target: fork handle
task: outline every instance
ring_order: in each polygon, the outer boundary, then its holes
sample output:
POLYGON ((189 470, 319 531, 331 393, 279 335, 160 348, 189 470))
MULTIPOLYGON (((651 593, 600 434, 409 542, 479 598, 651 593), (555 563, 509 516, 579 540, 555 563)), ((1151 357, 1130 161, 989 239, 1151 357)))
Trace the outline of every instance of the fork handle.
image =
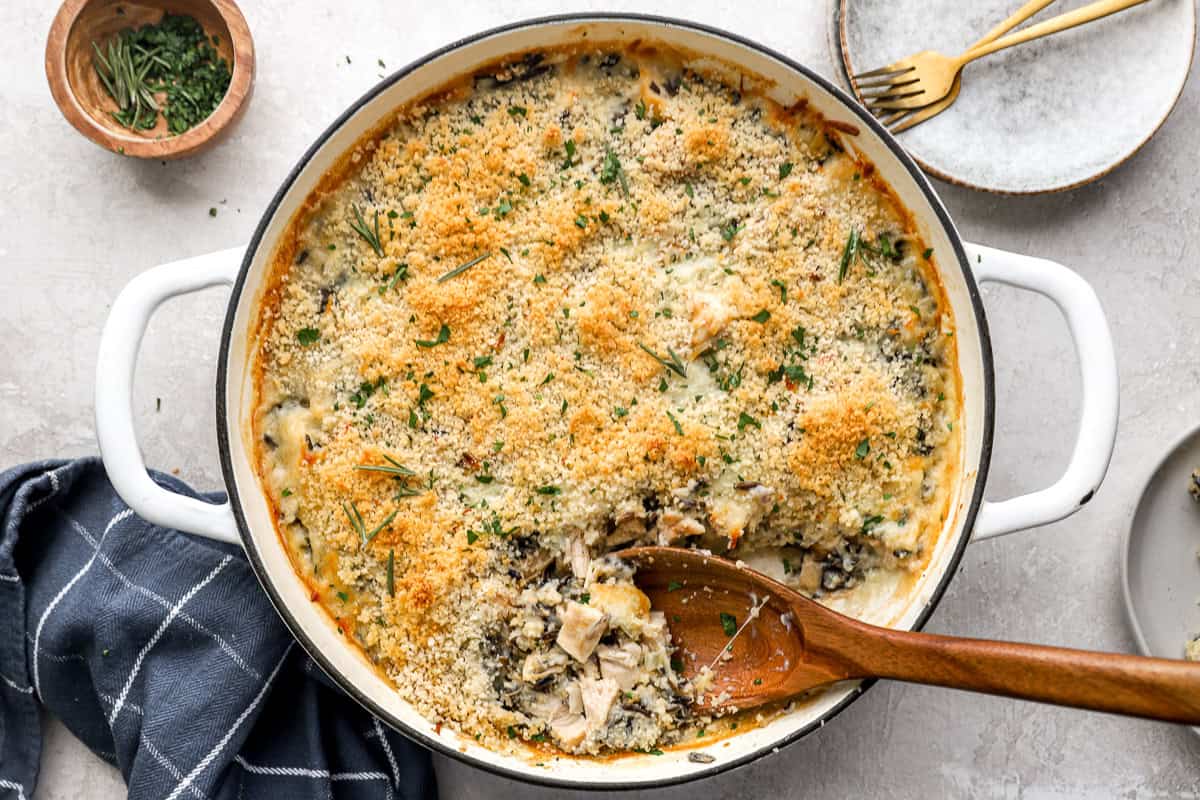
POLYGON ((990 30, 980 39, 968 48, 968 52, 997 40, 1002 36, 1055 1, 1056 0, 1030 0, 1007 18, 990 30))
POLYGON ((1047 20, 972 49, 963 54, 959 59, 960 67, 974 60, 1001 50, 1093 21, 1147 2, 1147 0, 1098 0, 1090 4, 1047 20))

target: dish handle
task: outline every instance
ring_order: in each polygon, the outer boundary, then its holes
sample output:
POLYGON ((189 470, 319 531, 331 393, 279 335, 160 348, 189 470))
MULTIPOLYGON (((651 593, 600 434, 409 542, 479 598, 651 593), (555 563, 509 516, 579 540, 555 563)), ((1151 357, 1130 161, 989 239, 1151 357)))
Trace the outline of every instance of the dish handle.
POLYGON ((997 282, 1042 294, 1054 302, 1066 319, 1080 366, 1082 393, 1080 421, 1074 449, 1066 470, 1056 483, 1042 490, 998 502, 984 501, 974 525, 973 540, 980 540, 1054 522, 1072 514, 1091 499, 1105 476, 1114 448, 1119 412, 1118 372, 1112 339, 1101 303, 1093 288, 1078 274, 1053 261, 966 243, 965 250, 978 282, 997 282))
POLYGON ((150 522, 227 543, 240 544, 237 526, 229 503, 215 504, 180 495, 161 487, 149 476, 136 438, 132 405, 134 371, 141 342, 153 312, 169 298, 218 285, 233 285, 242 260, 245 248, 234 248, 154 267, 134 278, 120 293, 109 312, 100 340, 95 392, 95 416, 98 442, 106 472, 118 495, 141 517, 150 522))

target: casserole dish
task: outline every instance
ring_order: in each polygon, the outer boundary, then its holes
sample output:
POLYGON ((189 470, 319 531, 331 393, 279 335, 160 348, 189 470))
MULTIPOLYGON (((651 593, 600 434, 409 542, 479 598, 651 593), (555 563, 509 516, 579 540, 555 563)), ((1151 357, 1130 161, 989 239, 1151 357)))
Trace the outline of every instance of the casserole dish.
POLYGON ((923 240, 939 254, 939 277, 956 321, 956 344, 961 383, 962 471, 956 478, 949 515, 921 576, 887 617, 894 627, 917 628, 925 622, 956 569, 967 542, 1044 524, 1067 516, 1091 498, 1107 468, 1115 436, 1117 416, 1117 373, 1110 335, 1097 296, 1081 278, 1056 263, 963 243, 929 183, 894 141, 863 109, 826 81, 780 55, 726 33, 683 22, 649 17, 589 15, 538 19, 487 32, 443 48, 384 81, 345 112, 304 155, 267 208, 248 246, 156 267, 134 279, 115 302, 101 341, 97 377, 97 431, 106 467, 116 489, 135 511, 153 522, 244 547, 266 591, 299 641, 340 686, 389 724, 431 748, 509 777, 572 787, 614 788, 665 784, 692 779, 744 763, 815 730, 863 691, 864 685, 839 686, 798 707, 707 748, 713 762, 689 760, 687 749, 609 759, 559 757, 549 767, 537 759, 495 753, 420 716, 342 635, 310 597, 275 530, 272 508, 259 485, 252 439, 257 312, 276 248, 294 215, 343 154, 402 105, 504 56, 581 41, 612 42, 651 41, 716 59, 771 82, 771 97, 786 105, 803 98, 820 114, 851 132, 851 145, 876 168, 914 219, 923 240), (1078 441, 1064 475, 1050 488, 1002 502, 983 501, 993 430, 994 383, 988 331, 976 283, 983 279, 1002 282, 1047 295, 1063 310, 1075 342, 1082 374, 1083 399, 1078 441), (234 286, 222 335, 216 391, 217 428, 229 504, 213 505, 176 496, 152 483, 136 446, 131 408, 132 376, 139 343, 152 310, 174 295, 222 284, 234 286))

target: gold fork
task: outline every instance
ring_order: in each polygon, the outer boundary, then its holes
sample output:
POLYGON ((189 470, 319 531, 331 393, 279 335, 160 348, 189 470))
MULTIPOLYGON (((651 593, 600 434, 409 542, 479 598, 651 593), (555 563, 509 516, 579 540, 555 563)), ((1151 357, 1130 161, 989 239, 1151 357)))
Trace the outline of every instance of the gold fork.
MULTIPOLYGON (((877 111, 882 123, 893 133, 900 133, 926 121, 939 114, 955 102, 961 87, 961 71, 956 73, 950 91, 944 98, 918 109, 904 109, 892 111, 877 111)), ((1055 0, 1031 0, 969 47, 969 51, 994 41, 1037 13, 1055 0)), ((860 90, 859 97, 865 101, 860 90)))
POLYGON ((876 112, 917 109, 940 100, 951 92, 955 79, 967 63, 1001 50, 1096 20, 1143 3, 1148 0, 1098 0, 1090 4, 970 50, 957 57, 950 57, 934 51, 925 51, 882 68, 854 76, 854 81, 868 108, 876 112), (872 95, 862 95, 864 90, 879 89, 872 95))

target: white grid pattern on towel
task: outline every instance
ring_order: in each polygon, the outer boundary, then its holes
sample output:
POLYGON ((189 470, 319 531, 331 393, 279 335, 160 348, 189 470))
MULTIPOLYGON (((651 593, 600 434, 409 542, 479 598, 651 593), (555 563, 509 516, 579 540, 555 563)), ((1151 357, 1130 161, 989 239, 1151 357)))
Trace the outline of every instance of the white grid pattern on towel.
POLYGON ((29 504, 28 509, 31 512, 43 504, 50 499, 57 495, 61 488, 58 472, 69 468, 72 464, 68 463, 46 474, 51 484, 51 491, 44 496, 36 500, 29 504))
POLYGON ((26 800, 23 785, 13 781, 5 779, 0 779, 0 789, 8 789, 16 791, 18 800, 26 800))
POLYGON ((333 781, 360 781, 379 780, 383 782, 383 786, 387 800, 391 800, 394 796, 388 776, 382 772, 372 771, 333 773, 326 770, 300 767, 280 766, 264 766, 252 764, 239 755, 235 757, 236 763, 249 773, 254 774, 278 777, 294 777, 333 781))
POLYGON ((264 698, 270 686, 287 659, 294 645, 294 641, 287 646, 278 662, 251 703, 246 707, 223 737, 196 765, 176 786, 165 800, 176 800, 183 790, 187 789, 192 783, 209 765, 225 747, 246 720, 264 698))
POLYGON ((206 577, 189 589, 169 611, 154 634, 139 652, 108 720, 110 726, 114 724, 119 715, 134 681, 140 670, 146 656, 166 631, 185 605, 202 589, 212 581, 232 560, 232 556, 226 555, 210 572, 206 577))
MULTIPOLYGON (((180 612, 179 619, 215 641, 222 651, 226 653, 235 664, 257 681, 263 680, 261 674, 247 663, 220 634, 212 631, 186 612, 180 612)), ((101 552, 100 557, 102 564, 120 581, 128 588, 154 601, 165 609, 169 609, 172 603, 157 593, 134 582, 119 569, 105 553, 101 552)), ((60 509, 56 509, 83 538, 95 547, 96 541, 93 535, 81 524, 60 509)))
POLYGON ((0 674, 0 680, 2 680, 12 688, 17 691, 23 694, 31 694, 34 690, 32 686, 22 686, 12 679, 5 675, 0 674))
MULTIPOLYGON (((147 738, 144 729, 139 733, 139 740, 145 748, 165 770, 177 780, 182 778, 182 771, 168 758, 160 752, 156 746, 147 738)), ((145 715, 143 709, 135 703, 127 701, 124 707, 139 716, 145 715)), ((111 695, 104 693, 99 693, 99 698, 111 706, 115 705, 116 699, 111 695)), ((99 752, 98 755, 116 766, 115 753, 99 752)), ((192 786, 188 788, 193 796, 207 800, 207 796, 196 787, 192 786)))
POLYGON ((40 651, 40 636, 46 622, 52 612, 75 584, 87 573, 97 558, 105 538, 117 523, 133 515, 132 509, 126 508, 112 517, 106 526, 103 533, 98 541, 91 557, 85 564, 55 596, 47 606, 40 618, 34 635, 33 674, 33 683, 39 699, 42 697, 40 683, 39 659, 40 651))
POLYGON ((398 766, 395 759, 390 745, 378 719, 372 715, 373 727, 378 737, 385 752, 396 788, 399 788, 400 782, 398 766))
MULTIPOLYGON (((141 740, 146 751, 150 753, 161 766, 177 781, 183 780, 183 774, 181 770, 155 747, 150 741, 143 736, 141 740)), ((194 785, 189 785, 188 788, 191 795, 202 800, 207 800, 207 795, 194 785)))

